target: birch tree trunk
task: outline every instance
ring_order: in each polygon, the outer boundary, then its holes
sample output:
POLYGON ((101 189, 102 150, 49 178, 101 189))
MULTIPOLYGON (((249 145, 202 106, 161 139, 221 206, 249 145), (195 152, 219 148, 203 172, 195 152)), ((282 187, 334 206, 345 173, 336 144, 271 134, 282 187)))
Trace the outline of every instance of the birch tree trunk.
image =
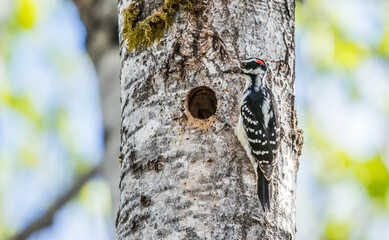
MULTIPOLYGON (((302 146, 302 135, 297 126, 294 92, 295 66, 294 41, 294 0, 206 0, 194 1, 192 6, 185 1, 177 1, 182 7, 174 14, 172 24, 159 41, 139 42, 127 42, 126 30, 120 34, 122 123, 121 128, 121 153, 122 167, 120 181, 120 208, 116 221, 117 239, 294 239, 296 230, 295 215, 296 176, 298 168, 298 159, 302 146), (249 160, 233 132, 238 119, 240 99, 244 88, 244 79, 221 72, 249 57, 259 57, 266 60, 268 67, 267 82, 275 96, 281 123, 281 146, 273 179, 273 197, 271 209, 268 213, 263 212, 257 195, 254 171, 249 160), (137 46, 133 51, 127 46, 137 46)), ((133 16, 132 27, 146 23, 161 12, 171 0, 118 0, 120 32, 128 22, 123 16, 128 8, 140 14, 133 16)))

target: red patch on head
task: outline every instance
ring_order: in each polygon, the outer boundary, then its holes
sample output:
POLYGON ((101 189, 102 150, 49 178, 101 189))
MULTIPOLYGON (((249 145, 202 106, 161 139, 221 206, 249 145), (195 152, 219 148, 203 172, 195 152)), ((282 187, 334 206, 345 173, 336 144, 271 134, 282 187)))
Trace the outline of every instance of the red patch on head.
POLYGON ((264 62, 260 60, 256 60, 256 61, 258 64, 265 65, 265 63, 264 62))

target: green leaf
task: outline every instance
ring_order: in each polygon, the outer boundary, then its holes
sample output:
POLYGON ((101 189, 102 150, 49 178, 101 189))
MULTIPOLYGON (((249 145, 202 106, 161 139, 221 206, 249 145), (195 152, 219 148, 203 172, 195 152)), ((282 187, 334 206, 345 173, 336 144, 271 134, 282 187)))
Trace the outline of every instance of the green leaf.
POLYGON ((335 221, 329 221, 326 226, 325 231, 325 236, 321 239, 330 240, 345 240, 349 239, 350 234, 351 230, 351 222, 342 221, 338 221, 334 220, 335 221))
POLYGON ((386 28, 382 39, 380 43, 377 48, 378 53, 385 57, 385 58, 389 60, 389 21, 386 25, 386 28))
POLYGON ((383 202, 386 202, 386 198, 389 187, 389 176, 388 171, 380 155, 376 155, 372 160, 366 162, 354 163, 351 168, 351 172, 356 179, 363 184, 369 195, 374 198, 383 202))
POLYGON ((18 3, 17 15, 19 24, 24 28, 27 29, 31 28, 34 24, 36 19, 36 11, 35 6, 32 2, 31 0, 19 0, 18 3))

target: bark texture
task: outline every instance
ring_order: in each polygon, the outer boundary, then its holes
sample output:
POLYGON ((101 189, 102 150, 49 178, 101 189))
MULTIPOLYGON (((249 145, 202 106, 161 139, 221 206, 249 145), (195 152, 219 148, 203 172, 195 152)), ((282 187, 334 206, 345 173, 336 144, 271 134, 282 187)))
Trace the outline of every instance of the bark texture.
MULTIPOLYGON (((175 16, 173 25, 159 42, 147 47, 141 47, 129 52, 121 35, 120 41, 121 65, 121 98, 122 102, 121 147, 122 170, 120 180, 120 208, 116 221, 117 239, 295 239, 295 213, 296 176, 298 168, 298 159, 302 145, 301 131, 297 127, 294 92, 295 66, 294 41, 294 17, 295 5, 293 0, 278 1, 274 0, 202 0, 194 1, 192 13, 180 11, 175 16), (257 196, 254 172, 249 159, 232 131, 238 120, 240 99, 244 88, 244 79, 221 72, 249 57, 259 57, 266 60, 268 67, 267 83, 273 92, 277 103, 281 126, 281 147, 273 179, 273 199, 271 209, 268 213, 263 213, 257 196), (196 86, 208 86, 216 93, 217 109, 213 116, 205 120, 193 118, 186 108, 191 104, 185 102, 188 92, 196 86)), ((152 14, 162 5, 158 1, 144 0, 142 6, 147 6, 147 13, 152 14)), ((132 1, 119 0, 119 28, 123 27, 123 12, 132 1)))

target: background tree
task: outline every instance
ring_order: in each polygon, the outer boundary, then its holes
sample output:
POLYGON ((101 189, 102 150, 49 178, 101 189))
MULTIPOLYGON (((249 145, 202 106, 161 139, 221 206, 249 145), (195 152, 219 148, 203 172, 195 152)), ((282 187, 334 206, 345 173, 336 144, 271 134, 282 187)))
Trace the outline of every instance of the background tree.
POLYGON ((88 53, 93 62, 97 72, 100 86, 100 98, 104 122, 105 152, 101 169, 101 173, 107 181, 110 187, 112 203, 112 218, 114 219, 118 210, 119 198, 119 186, 120 167, 118 159, 119 157, 120 133, 120 90, 119 77, 120 65, 118 41, 118 32, 117 7, 113 1, 109 0, 73 0, 79 10, 81 19, 85 26, 87 32, 86 45, 88 53))
POLYGON ((212 238, 219 239, 293 239, 295 234, 295 202, 296 176, 303 137, 297 127, 294 92, 294 1, 275 2, 239 1, 144 1, 119 1, 119 19, 121 34, 121 57, 122 141, 121 148, 122 170, 120 185, 121 194, 120 209, 116 224, 119 239, 154 239, 168 237, 180 239, 212 238), (239 104, 244 82, 237 77, 224 75, 221 71, 250 56, 259 56, 267 61, 269 67, 268 80, 277 101, 282 125, 281 152, 273 179, 274 193, 272 210, 263 216, 255 189, 254 174, 249 161, 233 133, 232 127, 237 121, 239 104))

